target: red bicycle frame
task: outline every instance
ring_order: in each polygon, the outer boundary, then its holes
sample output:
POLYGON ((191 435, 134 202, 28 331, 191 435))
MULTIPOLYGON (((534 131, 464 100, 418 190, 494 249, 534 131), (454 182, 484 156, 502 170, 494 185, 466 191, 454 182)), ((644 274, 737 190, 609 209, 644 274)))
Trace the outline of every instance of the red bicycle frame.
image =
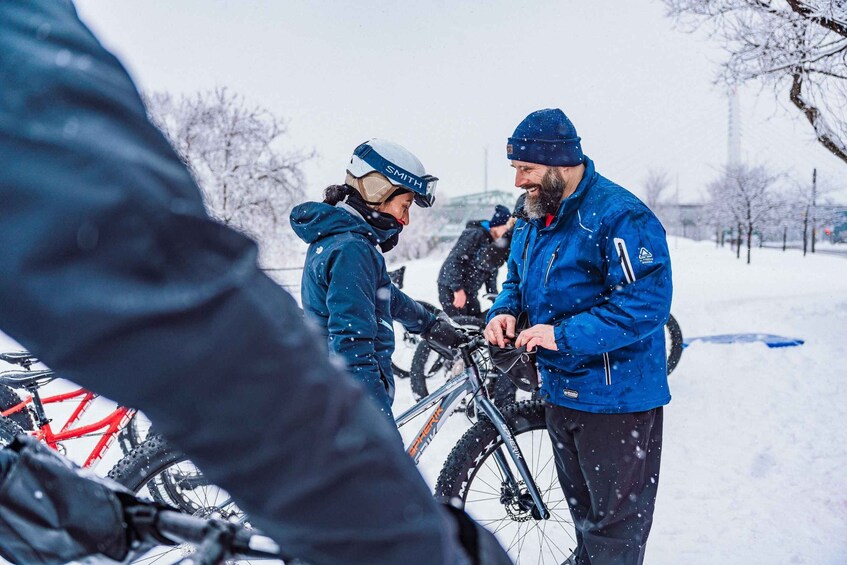
MULTIPOLYGON (((81 401, 59 432, 53 432, 49 419, 43 414, 36 414, 39 420, 37 430, 29 433, 52 448, 58 450, 60 442, 71 439, 78 439, 99 431, 104 430, 101 437, 83 464, 83 467, 90 467, 100 461, 117 436, 119 431, 125 427, 137 410, 122 406, 118 406, 106 416, 99 421, 86 425, 73 426, 81 419, 98 395, 84 389, 79 389, 70 392, 59 394, 41 399, 43 405, 63 402, 81 397, 81 401)), ((2 416, 9 416, 21 411, 28 405, 34 402, 31 394, 26 399, 7 410, 2 412, 2 416)))

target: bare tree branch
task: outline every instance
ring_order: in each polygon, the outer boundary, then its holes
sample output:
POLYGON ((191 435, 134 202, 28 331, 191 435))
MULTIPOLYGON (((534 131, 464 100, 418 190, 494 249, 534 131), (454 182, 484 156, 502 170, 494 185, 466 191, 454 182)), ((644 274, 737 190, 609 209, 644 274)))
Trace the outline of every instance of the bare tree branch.
POLYGON ((809 122, 815 130, 818 141, 832 153, 847 164, 847 151, 841 143, 833 138, 825 124, 824 120, 818 108, 808 103, 803 99, 802 94, 803 75, 799 72, 795 72, 793 76, 793 82, 790 93, 790 98, 793 104, 803 112, 809 122))
POLYGON ((168 94, 153 94, 147 98, 152 121, 163 131, 188 167, 204 194, 208 212, 221 221, 249 234, 259 242, 261 255, 265 264, 283 261, 291 251, 290 240, 294 237, 286 220, 293 205, 304 199, 302 164, 314 155, 282 148, 282 142, 286 132, 285 122, 264 108, 248 105, 243 98, 224 87, 174 99, 168 94))
POLYGON ((776 95, 781 98, 787 89, 791 101, 804 115, 813 128, 818 142, 835 156, 847 163, 847 115, 842 111, 847 105, 847 3, 843 0, 664 0, 668 14, 689 31, 709 23, 711 36, 720 40, 728 54, 718 79, 732 86, 754 80, 772 86, 776 95))

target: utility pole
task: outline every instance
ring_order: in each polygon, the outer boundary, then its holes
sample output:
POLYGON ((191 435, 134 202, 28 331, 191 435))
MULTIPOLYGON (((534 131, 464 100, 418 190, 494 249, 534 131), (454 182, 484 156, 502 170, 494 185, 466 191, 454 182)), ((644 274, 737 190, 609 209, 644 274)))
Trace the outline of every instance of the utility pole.
POLYGON ((728 96, 729 102, 728 121, 727 166, 731 168, 738 166, 741 160, 740 154, 741 138, 741 128, 739 107, 739 99, 736 87, 732 87, 729 91, 728 96))
POLYGON ((484 160, 484 192, 488 192, 488 151, 487 146, 483 146, 484 160))
POLYGON ((813 170, 812 195, 812 229, 811 248, 811 252, 815 254, 816 230, 816 167, 813 170))

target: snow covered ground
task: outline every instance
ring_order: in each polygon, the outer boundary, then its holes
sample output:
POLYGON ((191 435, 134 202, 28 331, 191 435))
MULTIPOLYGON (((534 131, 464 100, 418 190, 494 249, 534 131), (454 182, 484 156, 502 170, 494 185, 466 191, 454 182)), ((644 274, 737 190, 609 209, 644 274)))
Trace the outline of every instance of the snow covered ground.
MULTIPOLYGON (((713 243, 671 238, 675 287, 673 311, 686 337, 747 332, 770 333, 807 340, 803 346, 771 350, 761 343, 722 345, 697 342, 688 347, 671 379, 672 402, 665 411, 665 438, 658 503, 646 560, 649 564, 747 564, 755 562, 799 564, 847 564, 847 347, 847 257, 834 255, 803 256, 797 250, 754 249, 752 266, 736 259, 728 248, 716 249, 713 243)), ((424 455, 419 469, 431 486, 453 444, 469 425, 463 414, 455 414, 424 455)), ((443 256, 407 263, 406 291, 416 298, 436 303, 435 279, 443 256)), ((398 380, 397 414, 412 403, 407 381, 398 380)), ((421 423, 413 422, 403 430, 405 438, 412 437, 421 423)), ((0 334, 0 349, 13 349, 15 343, 0 334)), ((71 456, 80 450, 69 445, 71 456)))
MULTIPOLYGON (((763 343, 723 345, 693 342, 670 378, 673 400, 666 409, 662 471, 654 524, 645 561, 657 565, 730 563, 847 564, 847 315, 847 256, 825 255, 805 256, 795 250, 754 249, 751 266, 736 258, 728 248, 716 249, 714 243, 671 238, 669 242, 673 259, 675 294, 672 310, 686 336, 758 332, 806 339, 803 346, 769 350, 763 343)), ((440 258, 408 263, 405 290, 418 299, 436 301, 435 284, 440 258)), ((448 428, 437 438, 422 462, 421 470, 431 485, 451 445, 443 445, 456 430, 448 428)), ((457 428, 464 418, 459 414, 452 417, 457 428)), ((398 394, 398 406, 410 402, 398 394)))

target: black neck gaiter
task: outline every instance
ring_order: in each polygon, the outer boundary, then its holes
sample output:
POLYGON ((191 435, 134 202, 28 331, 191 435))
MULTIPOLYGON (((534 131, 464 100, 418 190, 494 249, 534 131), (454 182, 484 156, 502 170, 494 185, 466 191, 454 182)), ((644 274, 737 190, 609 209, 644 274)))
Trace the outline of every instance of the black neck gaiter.
POLYGON ((364 200, 358 192, 352 189, 348 195, 344 202, 353 208, 371 225, 380 230, 397 230, 391 237, 386 240, 378 243, 383 253, 388 251, 395 247, 399 240, 399 234, 403 226, 392 215, 378 211, 370 207, 364 200))

